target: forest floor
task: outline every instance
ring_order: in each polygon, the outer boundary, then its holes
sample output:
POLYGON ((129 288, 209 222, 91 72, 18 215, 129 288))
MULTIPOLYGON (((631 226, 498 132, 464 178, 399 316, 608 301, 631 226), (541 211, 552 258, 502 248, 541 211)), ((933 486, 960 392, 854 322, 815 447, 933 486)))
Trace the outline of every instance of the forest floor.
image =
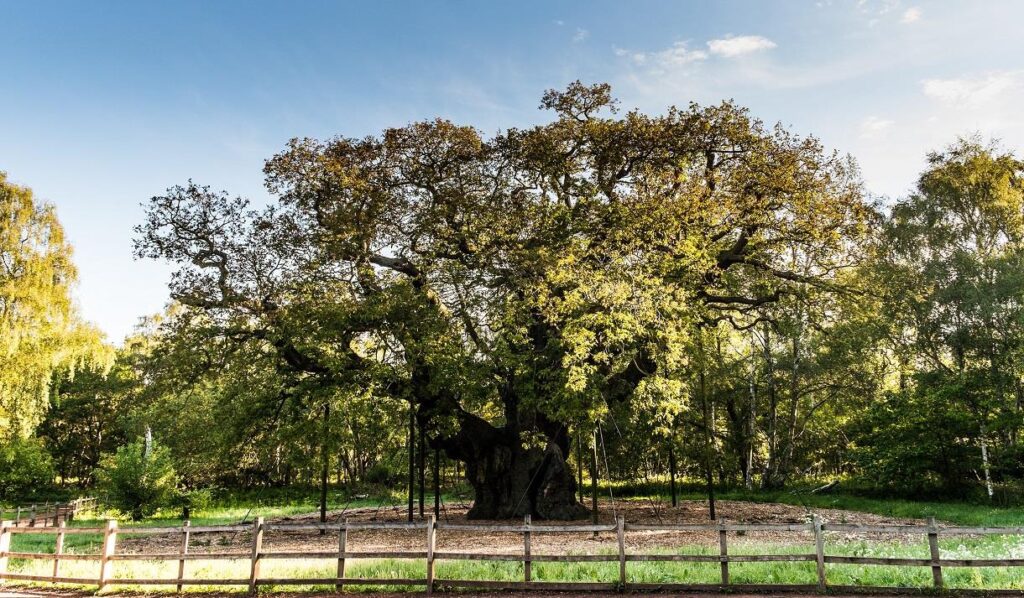
MULTIPOLYGON (((681 501, 677 508, 651 502, 630 500, 605 505, 598 518, 601 523, 614 523, 616 515, 622 515, 627 523, 642 524, 709 523, 707 501, 681 501)), ((809 522, 813 510, 791 505, 730 500, 717 502, 718 517, 727 521, 747 523, 800 524, 809 522)), ((523 537, 521 533, 485 532, 442 529, 437 533, 437 551, 522 553, 523 537)), ((613 549, 615 545, 615 533, 534 533, 531 547, 536 554, 582 553, 613 549)), ((423 549, 424 537, 422 530, 385 529, 351 531, 348 537, 349 549, 365 551, 397 550, 414 551, 423 549)), ((636 549, 717 543, 717 532, 671 531, 631 531, 626 534, 627 548, 636 549)), ((270 551, 335 550, 338 534, 321 535, 317 530, 302 531, 272 531, 264 535, 264 549, 270 551)), ((812 509, 826 522, 868 525, 884 525, 922 523, 920 520, 833 509, 812 509)), ((124 529, 124 538, 119 540, 119 551, 130 553, 176 551, 181 541, 180 534, 132 536, 124 529)), ((406 521, 407 512, 399 507, 363 508, 328 511, 328 522, 406 521)), ((233 548, 244 549, 250 546, 251 538, 247 532, 195 534, 190 546, 196 552, 211 551, 220 552, 233 548)), ((745 540, 776 545, 796 544, 805 545, 814 540, 809 530, 805 532, 750 532, 734 540, 742 545, 745 540)), ((508 521, 466 520, 467 506, 448 506, 441 512, 440 521, 445 523, 508 524, 508 521)), ((313 523, 319 521, 318 513, 267 518, 267 523, 313 523)), ((894 534, 873 534, 875 540, 899 540, 894 534)), ((578 525, 586 522, 544 522, 545 525, 578 525)), ((831 538, 843 539, 844 534, 834 533, 831 538)))

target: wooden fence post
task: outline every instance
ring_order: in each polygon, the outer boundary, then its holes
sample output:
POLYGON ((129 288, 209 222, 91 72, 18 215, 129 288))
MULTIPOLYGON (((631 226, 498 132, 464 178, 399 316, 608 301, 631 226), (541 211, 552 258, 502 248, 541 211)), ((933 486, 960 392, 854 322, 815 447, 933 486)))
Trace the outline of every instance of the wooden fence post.
POLYGON ((818 583, 817 584, 819 591, 824 591, 827 583, 824 556, 824 540, 822 522, 818 515, 814 514, 812 518, 812 524, 815 541, 816 551, 816 563, 818 583))
POLYGON ((532 572, 531 547, 531 534, 530 530, 531 522, 531 515, 527 513, 524 517, 524 525, 526 529, 524 533, 524 582, 531 582, 532 572))
POLYGON ((345 576, 345 555, 347 548, 347 535, 349 520, 347 517, 343 524, 339 529, 338 553, 337 566, 337 575, 336 590, 340 592, 343 588, 343 580, 345 576))
POLYGON ((426 577, 427 584, 426 591, 428 595, 433 594, 434 578, 434 554, 436 538, 436 517, 431 513, 427 518, 427 538, 426 577))
POLYGON ((184 579, 185 567, 186 559, 184 558, 188 553, 188 549, 190 538, 190 520, 183 521, 182 530, 182 541, 179 553, 182 558, 179 559, 178 573, 177 577, 178 583, 176 587, 176 592, 181 592, 183 588, 182 580, 184 579))
POLYGON ((106 526, 104 533, 100 564, 100 569, 98 583, 99 590, 103 590, 111 578, 111 569, 112 565, 111 558, 115 553, 117 529, 117 520, 108 520, 106 526))
POLYGON ((4 584, 6 569, 7 571, 8 558, 6 554, 10 549, 11 539, 11 535, 10 529, 15 525, 10 521, 5 521, 0 522, 0 587, 4 584))
POLYGON ((625 539, 624 532, 624 515, 617 515, 616 530, 618 548, 619 566, 619 587, 620 591, 625 591, 627 582, 626 569, 625 539))
POLYGON ((721 585, 725 586, 729 585, 729 568, 728 553, 727 532, 724 519, 719 519, 718 528, 720 555, 720 569, 721 585))
POLYGON ((58 523, 59 530, 56 536, 55 555, 53 565, 53 577, 55 578, 59 577, 60 557, 63 553, 65 534, 65 528, 66 524, 63 520, 58 523))
POLYGON ((18 506, 16 510, 16 515, 15 524, 13 525, 17 526, 20 524, 22 507, 18 506))
POLYGON ((30 508, 29 523, 29 527, 35 527, 36 519, 36 506, 34 503, 30 508))
POLYGON ((929 517, 928 522, 928 537, 932 567, 933 581, 935 588, 943 588, 943 576, 940 562, 940 556, 938 544, 938 528, 934 517, 929 517))
POLYGON ((260 562, 260 554, 262 549, 263 531, 263 517, 257 517, 254 523, 251 553, 251 566, 249 584, 249 590, 250 594, 255 594, 257 590, 257 582, 259 574, 260 562))

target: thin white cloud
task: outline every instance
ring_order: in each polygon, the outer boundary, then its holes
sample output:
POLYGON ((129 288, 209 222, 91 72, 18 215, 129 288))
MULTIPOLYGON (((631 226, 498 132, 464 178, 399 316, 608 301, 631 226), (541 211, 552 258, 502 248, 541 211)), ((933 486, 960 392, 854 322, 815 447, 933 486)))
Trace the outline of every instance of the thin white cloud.
POLYGON ((744 36, 729 36, 724 38, 716 39, 707 42, 708 50, 713 54, 729 58, 735 57, 750 53, 768 50, 777 47, 776 43, 769 39, 758 35, 746 35, 744 36))
POLYGON ((893 120, 883 118, 876 116, 869 116, 861 121, 859 128, 860 138, 867 140, 883 138, 891 128, 895 124, 893 120))
POLYGON ((620 48, 615 48, 614 51, 617 56, 627 57, 635 64, 648 66, 659 69, 670 70, 691 63, 704 60, 709 56, 706 52, 699 50, 690 50, 685 42, 676 42, 670 47, 660 51, 650 52, 634 52, 620 48))
POLYGON ((903 4, 902 0, 858 0, 856 3, 856 9, 862 16, 867 18, 866 23, 868 27, 873 28, 885 22, 890 22, 895 16, 901 16, 901 22, 908 23, 913 21, 907 20, 908 12, 913 19, 914 10, 920 18, 920 9, 915 8, 911 8, 902 13, 898 13, 903 4))
POLYGON ((640 51, 616 46, 612 47, 614 54, 623 59, 621 63, 624 67, 617 81, 639 97, 649 100, 652 107, 665 102, 675 102, 681 97, 709 102, 716 102, 741 90, 775 90, 806 89, 862 77, 876 71, 881 61, 874 55, 851 55, 840 60, 808 65, 790 65, 774 59, 753 61, 737 59, 718 62, 710 69, 712 54, 704 49, 691 49, 687 42, 677 42, 668 48, 657 51, 640 51))
POLYGON ((573 43, 580 43, 586 40, 589 36, 589 31, 585 29, 577 27, 576 31, 572 38, 573 43))
POLYGON ((899 0, 858 0, 856 4, 857 9, 862 13, 874 17, 883 16, 897 10, 902 1, 899 0))
POLYGON ((922 10, 918 7, 911 7, 904 11, 901 17, 901 22, 905 24, 911 24, 916 22, 920 20, 923 14, 922 10))
POLYGON ((945 79, 929 79, 922 82, 922 89, 925 95, 947 105, 976 108, 999 101, 1016 92, 1024 90, 1024 71, 995 71, 984 75, 945 79))

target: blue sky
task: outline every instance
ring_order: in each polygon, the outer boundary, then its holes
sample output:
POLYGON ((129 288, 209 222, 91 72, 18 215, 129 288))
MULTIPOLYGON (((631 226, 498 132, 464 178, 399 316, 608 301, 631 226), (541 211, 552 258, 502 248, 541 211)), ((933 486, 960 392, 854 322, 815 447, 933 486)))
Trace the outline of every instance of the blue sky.
POLYGON ((911 187, 927 153, 973 131, 999 138, 1008 149, 1024 154, 1024 35, 1024 1, 934 2, 908 0, 732 1, 606 1, 208 2, 52 2, 0 2, 3 30, 0 106, 0 169, 55 205, 75 247, 81 279, 77 293, 84 314, 118 342, 142 316, 159 312, 167 301, 167 266, 131 258, 132 227, 142 220, 141 201, 189 178, 265 203, 261 164, 293 137, 360 136, 438 115, 490 131, 544 121, 548 116, 536 109, 542 91, 575 80, 610 82, 623 105, 658 113, 671 104, 710 103, 731 97, 767 122, 781 122, 859 160, 868 189, 877 194, 897 198, 911 187))

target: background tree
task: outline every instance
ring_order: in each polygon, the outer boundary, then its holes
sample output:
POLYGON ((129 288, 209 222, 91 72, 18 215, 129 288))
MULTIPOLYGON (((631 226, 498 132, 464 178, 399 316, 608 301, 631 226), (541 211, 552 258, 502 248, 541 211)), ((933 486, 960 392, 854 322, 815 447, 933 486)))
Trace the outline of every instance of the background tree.
MULTIPOLYGON (((1022 324, 1024 320, 1024 253, 1024 164, 1011 155, 973 139, 963 139, 943 151, 928 155, 929 167, 920 177, 916 192, 895 205, 885 230, 884 242, 876 272, 890 325, 886 336, 899 360, 901 397, 927 401, 939 396, 954 403, 947 408, 927 411, 938 419, 931 424, 938 429, 953 412, 976 451, 989 496, 994 492, 991 452, 1017 454, 1022 420, 1022 324)), ((941 477, 940 487, 947 488, 963 481, 961 460, 956 468, 942 467, 931 472, 941 477)))
POLYGON ((24 439, 16 438, 0 445, 0 500, 13 502, 35 496, 49 489, 53 480, 54 472, 52 461, 43 443, 33 438, 24 439))
POLYGON ((121 350, 114 364, 107 373, 88 369, 56 376, 52 386, 50 405, 45 417, 36 431, 37 437, 43 441, 53 458, 55 470, 61 485, 73 484, 83 488, 94 483, 93 475, 103 456, 112 452, 127 441, 126 431, 130 428, 128 421, 132 397, 136 396, 140 383, 133 370, 126 365, 121 350))
POLYGON ((100 365, 109 361, 110 351, 101 344, 101 333, 80 319, 71 297, 71 290, 77 277, 70 249, 53 207, 36 201, 30 189, 9 183, 5 173, 0 172, 0 443, 29 435, 42 419, 49 402, 49 386, 54 372, 63 371, 72 372, 89 361, 100 365))

